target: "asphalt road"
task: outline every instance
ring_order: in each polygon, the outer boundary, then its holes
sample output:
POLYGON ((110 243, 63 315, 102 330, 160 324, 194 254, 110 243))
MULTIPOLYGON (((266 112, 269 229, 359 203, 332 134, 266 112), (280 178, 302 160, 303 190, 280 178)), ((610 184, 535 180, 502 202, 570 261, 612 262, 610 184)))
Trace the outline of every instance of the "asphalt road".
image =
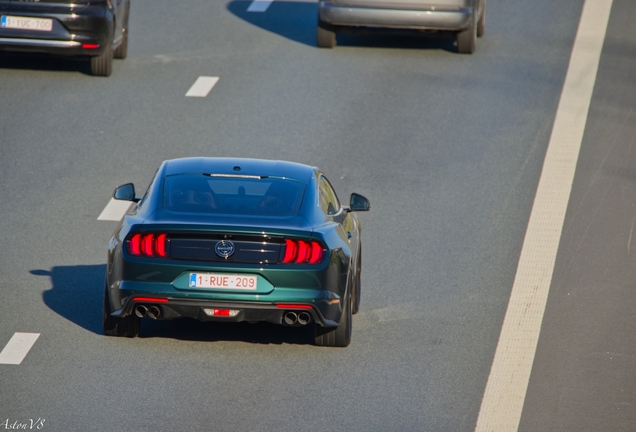
MULTIPOLYGON (((0 365, 0 425, 42 419, 45 431, 266 431, 282 429, 380 431, 473 431, 512 285, 581 10, 584 0, 488 1, 486 33, 473 56, 457 55, 450 39, 345 35, 333 51, 315 48, 316 3, 275 1, 265 13, 247 13, 247 1, 134 0, 131 9, 129 58, 115 63, 111 78, 92 78, 84 62, 0 54, 0 251, 0 350, 17 331, 41 334, 20 365, 0 365), (313 347, 302 332, 268 325, 223 325, 193 321, 143 322, 139 339, 107 338, 101 334, 101 302, 107 243, 116 223, 97 220, 115 186, 131 181, 143 191, 162 160, 188 156, 234 156, 290 160, 322 167, 343 199, 355 190, 371 199, 372 211, 363 215, 363 292, 361 312, 353 318, 353 342, 346 350, 313 347), (184 97, 198 76, 219 76, 219 81, 206 98, 184 97)), ((519 431, 633 431, 636 427, 636 314, 634 306, 636 188, 634 171, 636 36, 632 30, 636 9, 629 0, 615 0, 611 16, 536 357, 519 431)))

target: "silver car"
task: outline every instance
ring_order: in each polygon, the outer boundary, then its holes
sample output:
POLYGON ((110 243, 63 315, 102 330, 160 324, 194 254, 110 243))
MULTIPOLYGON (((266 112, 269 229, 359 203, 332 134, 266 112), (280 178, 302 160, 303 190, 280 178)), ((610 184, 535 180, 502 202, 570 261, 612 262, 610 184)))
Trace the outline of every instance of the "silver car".
POLYGON ((476 38, 484 35, 486 0, 320 0, 317 33, 317 46, 330 49, 336 45, 336 34, 340 32, 356 31, 372 28, 399 30, 432 31, 452 32, 456 34, 457 52, 471 54, 476 50, 476 38))

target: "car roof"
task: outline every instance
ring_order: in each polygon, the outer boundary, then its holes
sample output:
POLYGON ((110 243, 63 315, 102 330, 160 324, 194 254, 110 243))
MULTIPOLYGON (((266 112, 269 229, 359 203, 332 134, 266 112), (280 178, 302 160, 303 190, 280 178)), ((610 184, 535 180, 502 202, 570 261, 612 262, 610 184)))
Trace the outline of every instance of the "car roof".
POLYGON ((220 174, 237 175, 251 175, 290 178, 307 183, 313 174, 315 168, 307 165, 291 162, 260 159, 240 158, 191 157, 187 158, 174 159, 166 161, 164 175, 174 175, 190 173, 220 174))

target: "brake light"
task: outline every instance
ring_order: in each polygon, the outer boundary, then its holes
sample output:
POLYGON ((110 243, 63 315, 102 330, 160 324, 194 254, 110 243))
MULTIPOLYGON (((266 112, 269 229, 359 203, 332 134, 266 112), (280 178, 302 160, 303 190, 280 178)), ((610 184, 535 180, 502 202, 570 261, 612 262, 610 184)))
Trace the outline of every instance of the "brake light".
POLYGON ((95 49, 99 48, 99 44, 88 43, 84 43, 83 45, 82 43, 82 48, 87 49, 95 49))
POLYGON ((282 263, 302 263, 317 264, 321 262, 324 256, 324 248, 319 242, 315 241, 308 242, 310 241, 286 239, 284 249, 282 263))
POLYGON ((161 257, 168 257, 167 248, 167 234, 151 234, 136 234, 132 236, 128 242, 128 250, 131 255, 136 256, 161 257))
POLYGON ((134 302, 155 303, 167 303, 170 301, 166 298, 156 298, 138 297, 134 297, 133 300, 134 302))
POLYGON ((157 253, 160 257, 165 257, 167 256, 166 249, 166 241, 167 235, 165 234, 159 234, 156 239, 155 245, 155 249, 157 253))
POLYGON ((143 255, 149 256, 153 256, 154 254, 154 235, 152 234, 148 234, 143 236, 141 243, 141 251, 143 255))
POLYGON ((204 310, 206 314, 210 316, 223 317, 235 317, 239 314, 240 310, 233 309, 215 308, 205 308, 204 310))
POLYGON ((324 249, 316 242, 312 242, 311 252, 310 255, 309 259, 309 263, 312 264, 318 263, 322 261, 324 254, 324 249))
POLYGON ((297 246, 296 242, 292 240, 286 239, 285 242, 285 251, 282 263, 288 263, 293 261, 297 253, 297 246))
POLYGON ((141 255, 141 236, 140 234, 136 234, 130 239, 129 244, 129 252, 133 255, 141 255))
POLYGON ((311 248, 310 244, 302 240, 298 242, 299 247, 298 250, 298 254, 296 258, 296 262, 301 263, 307 261, 310 255, 310 252, 311 248))

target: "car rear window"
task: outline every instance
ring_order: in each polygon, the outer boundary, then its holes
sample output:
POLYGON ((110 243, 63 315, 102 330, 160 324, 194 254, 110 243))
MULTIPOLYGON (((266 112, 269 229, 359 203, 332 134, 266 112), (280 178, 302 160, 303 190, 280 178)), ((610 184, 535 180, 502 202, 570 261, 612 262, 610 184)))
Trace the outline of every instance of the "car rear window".
POLYGON ((295 180, 269 177, 203 174, 167 175, 164 180, 163 197, 163 205, 167 210, 178 212, 224 214, 280 216, 286 216, 297 214, 304 193, 305 183, 295 180))

